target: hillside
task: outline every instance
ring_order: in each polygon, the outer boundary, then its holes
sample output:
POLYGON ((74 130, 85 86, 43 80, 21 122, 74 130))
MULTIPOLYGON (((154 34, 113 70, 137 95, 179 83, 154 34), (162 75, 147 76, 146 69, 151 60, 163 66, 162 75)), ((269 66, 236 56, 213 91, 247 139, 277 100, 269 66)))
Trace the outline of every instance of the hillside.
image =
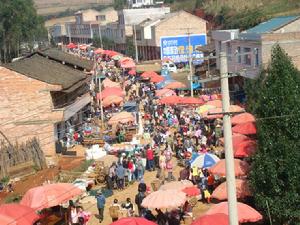
POLYGON ((61 13, 66 11, 82 9, 99 6, 100 5, 109 5, 113 3, 113 0, 34 0, 38 13, 39 14, 45 16, 52 14, 56 14, 61 13))
MULTIPOLYGON (((202 7, 206 14, 214 16, 215 22, 222 28, 237 28, 246 29, 255 25, 272 17, 284 15, 291 15, 300 14, 300 0, 198 0, 198 2, 202 2, 202 7)), ((176 10, 183 9, 189 11, 195 11, 196 0, 174 0, 174 3, 170 4, 172 10, 176 10)))

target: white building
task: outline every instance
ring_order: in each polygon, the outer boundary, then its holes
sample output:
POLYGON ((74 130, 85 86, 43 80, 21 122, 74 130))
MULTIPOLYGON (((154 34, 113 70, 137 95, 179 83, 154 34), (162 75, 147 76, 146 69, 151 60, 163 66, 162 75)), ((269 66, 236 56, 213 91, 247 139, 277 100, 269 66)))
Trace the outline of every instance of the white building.
POLYGON ((134 8, 140 8, 142 7, 154 5, 154 0, 128 0, 128 3, 129 7, 134 8))

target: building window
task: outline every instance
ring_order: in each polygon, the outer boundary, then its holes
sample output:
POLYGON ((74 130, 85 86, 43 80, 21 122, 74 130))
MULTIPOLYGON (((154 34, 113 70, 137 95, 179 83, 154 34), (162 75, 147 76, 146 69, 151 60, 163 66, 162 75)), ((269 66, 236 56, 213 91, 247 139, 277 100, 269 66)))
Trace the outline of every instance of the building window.
POLYGON ((247 65, 251 65, 251 57, 252 51, 251 53, 251 48, 245 48, 243 49, 244 59, 244 64, 247 65))
POLYGON ((254 49, 255 61, 255 67, 259 67, 259 49, 257 48, 254 49))
POLYGON ((242 62, 241 51, 241 47, 239 47, 241 46, 237 47, 237 62, 240 63, 242 62))
POLYGON ((96 20, 99 21, 106 21, 106 15, 98 15, 100 16, 96 16, 96 20))
POLYGON ((232 61, 232 55, 231 57, 232 51, 232 50, 230 42, 227 42, 226 45, 227 53, 229 62, 230 61, 232 61))
POLYGON ((141 32, 140 30, 136 30, 136 40, 141 40, 142 37, 141 32))

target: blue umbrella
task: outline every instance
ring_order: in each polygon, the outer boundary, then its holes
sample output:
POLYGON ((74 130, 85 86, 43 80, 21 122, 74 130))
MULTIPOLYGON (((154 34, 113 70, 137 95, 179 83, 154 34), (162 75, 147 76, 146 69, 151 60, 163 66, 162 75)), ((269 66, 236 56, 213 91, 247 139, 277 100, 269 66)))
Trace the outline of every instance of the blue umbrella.
POLYGON ((211 167, 217 163, 220 160, 216 155, 208 153, 204 153, 206 154, 201 154, 191 162, 191 167, 195 167, 194 166, 201 168, 207 168, 211 167))

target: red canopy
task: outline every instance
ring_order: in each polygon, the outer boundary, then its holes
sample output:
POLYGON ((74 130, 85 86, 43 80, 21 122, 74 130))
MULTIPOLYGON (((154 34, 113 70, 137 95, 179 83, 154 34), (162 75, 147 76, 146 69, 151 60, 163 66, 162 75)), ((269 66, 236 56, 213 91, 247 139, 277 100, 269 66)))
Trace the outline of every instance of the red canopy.
POLYGON ((77 45, 73 43, 69 43, 66 47, 69 49, 72 49, 77 47, 77 45))
POLYGON ((32 208, 38 210, 55 206, 65 202, 82 193, 82 190, 75 186, 69 183, 56 183, 54 184, 49 184, 29 189, 23 197, 20 203, 22 205, 24 205, 32 208))
POLYGON ((170 89, 162 89, 160 90, 156 90, 155 92, 157 97, 165 97, 175 95, 177 94, 172 90, 170 89))
POLYGON ((103 53, 104 54, 110 57, 112 57, 116 55, 120 55, 121 54, 117 52, 112 50, 104 50, 103 53))
POLYGON ((160 104, 172 105, 173 104, 179 104, 182 98, 182 97, 177 96, 175 95, 176 96, 171 96, 165 97, 161 99, 160 100, 160 104))
MULTIPOLYGON (((233 145, 233 149, 242 142, 247 140, 251 140, 250 138, 245 135, 237 133, 232 133, 232 139, 233 145)), ((220 138, 219 141, 222 143, 220 144, 224 144, 224 138, 220 138)))
POLYGON ((246 140, 242 142, 234 147, 234 157, 240 158, 252 156, 255 152, 257 147, 257 145, 256 141, 250 140, 246 140))
MULTIPOLYGON (((234 162, 235 176, 245 176, 248 174, 250 167, 249 169, 249 164, 246 162, 238 159, 234 159, 234 162)), ((225 159, 222 159, 219 161, 213 166, 208 170, 213 174, 221 176, 226 176, 226 170, 225 159)))
POLYGON ((255 123, 253 122, 245 122, 247 123, 243 123, 235 125, 232 129, 233 132, 247 135, 252 135, 256 134, 257 130, 256 129, 255 123))
POLYGON ((94 53, 97 54, 101 54, 105 51, 101 48, 99 48, 95 50, 94 53))
POLYGON ((198 98, 188 97, 184 97, 181 101, 182 104, 196 104, 200 105, 205 103, 204 102, 202 99, 198 98))
POLYGON ((164 88, 173 89, 187 88, 186 87, 186 85, 181 82, 179 82, 175 81, 177 82, 172 82, 166 85, 164 88))
POLYGON ((165 78, 159 75, 154 75, 156 76, 153 76, 150 78, 150 82, 157 83, 162 82, 164 79, 165 78))
POLYGON ((127 73, 130 75, 136 75, 136 70, 132 69, 127 73))
MULTIPOLYGON (((238 217, 239 223, 256 222, 260 220, 262 220, 262 215, 254 209, 251 207, 245 204, 238 202, 237 205, 238 217)), ((204 214, 207 215, 213 215, 218 213, 222 213, 228 215, 228 202, 223 202, 218 204, 212 205, 212 207, 204 214)))
POLYGON ((157 225, 157 224, 148 220, 144 218, 134 217, 129 217, 127 218, 122 218, 110 224, 111 225, 157 225))
POLYGON ((193 196, 197 196, 201 193, 200 192, 199 188, 198 188, 194 186, 192 187, 187 187, 182 190, 182 192, 187 193, 185 194, 189 197, 193 196))
POLYGON ((102 91, 101 96, 99 92, 97 95, 97 99, 100 99, 100 95, 102 99, 107 98, 105 97, 111 96, 113 95, 122 97, 125 96, 125 95, 123 91, 120 87, 108 87, 106 88, 102 91))
POLYGON ((209 215, 204 215, 198 218, 194 221, 193 221, 191 225, 229 225, 229 219, 228 215, 221 213, 215 213, 217 214, 209 215))
MULTIPOLYGON (((251 194, 247 180, 237 179, 235 180, 236 186, 236 194, 238 199, 241 199, 251 195, 251 194)), ((218 186, 213 192, 211 196, 211 197, 219 200, 222 201, 227 199, 227 184, 228 183, 224 182, 218 186)))
POLYGON ((120 61, 120 64, 121 68, 135 68, 136 66, 135 61, 134 63, 133 59, 129 58, 125 58, 127 59, 120 61))
POLYGON ((150 78, 154 76, 158 76, 158 74, 156 72, 152 71, 148 71, 144 72, 140 75, 144 78, 150 78))
POLYGON ((231 121, 233 125, 239 124, 247 122, 255 122, 255 118, 252 114, 248 113, 243 113, 233 116, 231 121))
POLYGON ((35 223, 36 221, 40 219, 40 218, 35 212, 32 208, 18 204, 2 204, 0 207, 0 224, 3 225, 31 225, 35 223))

